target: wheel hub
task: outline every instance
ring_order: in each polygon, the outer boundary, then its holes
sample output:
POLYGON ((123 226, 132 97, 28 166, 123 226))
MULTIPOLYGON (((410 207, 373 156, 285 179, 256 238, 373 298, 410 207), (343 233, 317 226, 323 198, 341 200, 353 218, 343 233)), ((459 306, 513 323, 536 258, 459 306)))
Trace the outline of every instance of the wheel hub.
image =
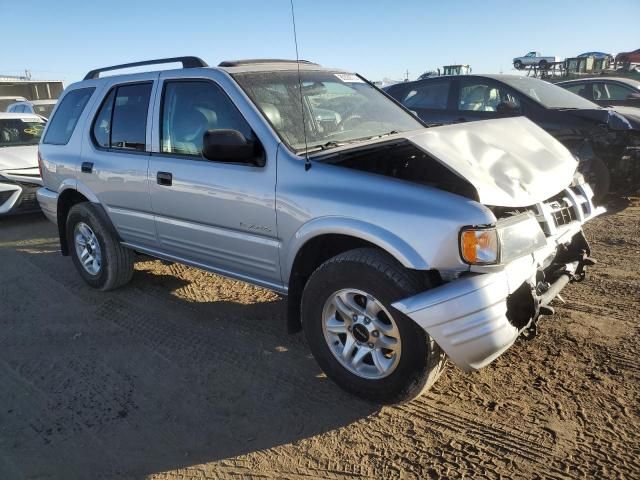
POLYGON ((360 343, 368 343, 370 335, 368 330, 366 326, 362 323, 355 323, 352 328, 352 333, 355 339, 360 343))
POLYGON ((322 322, 324 337, 334 357, 349 371, 363 378, 370 379, 377 379, 385 377, 393 372, 397 366, 401 352, 400 332, 393 318, 383 305, 377 299, 363 291, 352 289, 343 289, 332 294, 324 304, 322 322))
POLYGON ((80 222, 75 226, 74 233, 74 240, 77 257, 85 271, 92 275, 96 275, 100 272, 101 266, 101 249, 97 237, 91 228, 85 222, 80 222))

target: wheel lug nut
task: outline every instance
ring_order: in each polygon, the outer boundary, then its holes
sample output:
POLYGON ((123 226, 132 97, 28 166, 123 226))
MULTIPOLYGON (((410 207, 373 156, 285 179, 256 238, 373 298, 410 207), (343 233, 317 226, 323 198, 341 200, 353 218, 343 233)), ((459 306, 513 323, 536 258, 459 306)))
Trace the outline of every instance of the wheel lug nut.
POLYGON ((369 324, 371 321, 369 318, 365 317, 364 322, 365 324, 369 324))
POLYGON ((352 331, 352 326, 348 326, 347 329, 348 327, 348 331, 352 331))
POLYGON ((372 343, 368 343, 368 347, 371 349, 375 348, 374 347, 374 344, 372 343))
POLYGON ((375 337, 379 337, 379 332, 376 330, 375 329, 372 333, 373 336, 375 337))
POLYGON ((357 321, 358 318, 356 314, 353 314, 352 317, 353 320, 356 321, 357 321))

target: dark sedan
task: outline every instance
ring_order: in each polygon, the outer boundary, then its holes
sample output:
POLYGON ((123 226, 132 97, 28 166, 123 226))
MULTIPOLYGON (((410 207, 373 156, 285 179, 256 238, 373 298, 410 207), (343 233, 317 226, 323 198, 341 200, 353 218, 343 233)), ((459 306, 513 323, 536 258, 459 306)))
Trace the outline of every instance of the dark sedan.
POLYGON ((640 116, 622 115, 610 109, 603 108, 584 98, 543 80, 523 76, 505 75, 462 75, 458 76, 444 76, 397 84, 386 88, 387 93, 403 104, 429 125, 436 125, 524 115, 554 136, 580 159, 580 171, 585 174, 594 188, 597 198, 602 199, 609 190, 612 175, 617 187, 628 187, 630 183, 636 186, 640 179, 640 116))
POLYGON ((596 103, 602 106, 627 106, 640 107, 640 81, 628 78, 614 77, 597 77, 593 78, 580 79, 558 82, 557 85, 596 103))

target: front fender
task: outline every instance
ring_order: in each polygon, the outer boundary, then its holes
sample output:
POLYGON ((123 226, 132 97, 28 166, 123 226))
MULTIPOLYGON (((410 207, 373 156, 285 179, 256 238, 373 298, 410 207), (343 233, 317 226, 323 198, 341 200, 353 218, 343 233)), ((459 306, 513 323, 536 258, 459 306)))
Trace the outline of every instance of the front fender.
POLYGON ((288 253, 285 264, 284 278, 289 278, 297 253, 310 240, 321 235, 332 234, 346 235, 364 240, 381 248, 398 260, 404 267, 420 270, 426 270, 431 267, 420 254, 404 240, 390 231, 376 225, 360 220, 348 217, 332 216, 326 216, 313 219, 302 225, 290 240, 285 249, 288 253))

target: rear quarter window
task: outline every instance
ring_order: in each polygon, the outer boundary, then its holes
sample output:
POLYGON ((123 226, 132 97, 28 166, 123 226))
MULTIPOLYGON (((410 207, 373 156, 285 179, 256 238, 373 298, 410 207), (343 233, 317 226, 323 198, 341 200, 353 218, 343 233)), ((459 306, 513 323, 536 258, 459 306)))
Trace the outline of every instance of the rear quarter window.
POLYGON ((63 145, 67 144, 75 128, 79 118, 95 89, 91 87, 75 89, 64 96, 49 123, 48 128, 43 143, 46 144, 63 145))

